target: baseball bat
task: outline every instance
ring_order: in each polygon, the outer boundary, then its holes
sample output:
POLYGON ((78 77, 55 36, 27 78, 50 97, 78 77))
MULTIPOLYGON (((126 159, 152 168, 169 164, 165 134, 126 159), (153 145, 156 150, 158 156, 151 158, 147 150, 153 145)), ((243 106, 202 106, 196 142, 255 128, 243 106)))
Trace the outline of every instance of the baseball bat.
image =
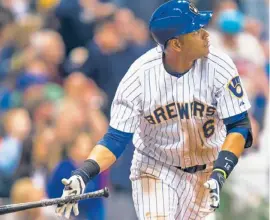
POLYGON ((8 214, 9 213, 21 211, 30 209, 35 208, 43 207, 61 204, 71 203, 76 202, 80 200, 82 200, 94 198, 99 198, 103 197, 108 198, 109 194, 108 188, 104 187, 106 188, 96 191, 82 194, 73 196, 68 196, 64 198, 61 198, 47 199, 35 202, 31 202, 14 204, 0 206, 0 215, 8 214))

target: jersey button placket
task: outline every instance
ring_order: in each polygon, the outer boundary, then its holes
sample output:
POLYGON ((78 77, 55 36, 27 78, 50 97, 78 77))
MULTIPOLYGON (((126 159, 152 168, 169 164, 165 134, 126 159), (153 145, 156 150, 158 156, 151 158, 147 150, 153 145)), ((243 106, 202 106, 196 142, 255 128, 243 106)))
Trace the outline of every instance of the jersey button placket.
MULTIPOLYGON (((179 78, 178 81, 178 94, 179 94, 178 98, 178 102, 183 103, 185 103, 190 102, 189 97, 189 92, 187 89, 187 80, 189 73, 189 72, 184 75, 184 76, 179 78)), ((190 156, 189 149, 186 148, 190 147, 187 145, 190 143, 184 143, 183 149, 184 153, 183 158, 184 162, 184 166, 186 167, 190 167, 191 165, 191 160, 190 156)), ((183 128, 181 129, 184 137, 187 135, 188 135, 183 128)), ((185 121, 189 119, 182 120, 184 122, 182 123, 180 120, 180 125, 181 127, 183 126, 182 124, 185 123, 187 122, 185 121)), ((181 120, 181 119, 180 118, 178 119, 181 120)))
MULTIPOLYGON (((176 82, 175 97, 176 97, 175 102, 176 106, 177 106, 177 103, 183 103, 185 99, 183 91, 184 81, 184 76, 178 78, 176 82)), ((181 151, 182 151, 181 156, 183 160, 181 162, 181 166, 183 167, 187 167, 189 163, 190 165, 190 161, 189 157, 186 157, 185 154, 185 143, 181 141, 182 143, 182 147, 180 147, 181 151)), ((182 121, 180 117, 179 109, 176 107, 177 111, 178 119, 179 130, 179 134, 181 138, 181 139, 185 139, 185 135, 184 130, 182 125, 182 121)))

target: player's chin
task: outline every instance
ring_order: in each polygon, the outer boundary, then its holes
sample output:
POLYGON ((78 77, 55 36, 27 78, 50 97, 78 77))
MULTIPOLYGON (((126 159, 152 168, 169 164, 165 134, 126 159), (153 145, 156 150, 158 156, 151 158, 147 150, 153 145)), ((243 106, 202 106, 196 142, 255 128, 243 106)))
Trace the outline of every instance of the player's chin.
POLYGON ((197 51, 196 56, 197 54, 196 59, 198 59, 208 56, 209 52, 209 46, 202 45, 199 47, 197 47, 196 53, 197 51))
POLYGON ((210 50, 209 49, 209 45, 205 45, 207 46, 203 46, 202 51, 203 56, 207 56, 209 54, 210 50))

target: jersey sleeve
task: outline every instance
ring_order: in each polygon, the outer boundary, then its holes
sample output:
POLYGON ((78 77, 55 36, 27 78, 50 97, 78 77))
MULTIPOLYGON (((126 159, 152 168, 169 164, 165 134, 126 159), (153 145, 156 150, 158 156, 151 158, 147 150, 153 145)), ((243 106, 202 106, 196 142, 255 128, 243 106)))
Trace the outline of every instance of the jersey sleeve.
POLYGON ((218 88, 215 95, 217 103, 217 109, 218 115, 220 119, 225 119, 242 113, 247 111, 251 106, 245 89, 235 66, 234 67, 234 64, 232 69, 227 68, 226 70, 225 68, 223 73, 222 73, 217 74, 216 78, 217 77, 216 81, 220 82, 215 86, 218 88), (221 87, 220 85, 222 81, 223 82, 221 87), (225 75, 226 79, 223 79, 225 75))
POLYGON ((138 74, 138 70, 136 71, 131 67, 127 73, 121 81, 119 85, 111 107, 111 115, 110 126, 116 129, 121 131, 130 133, 134 133, 137 126, 138 126, 141 112, 141 95, 142 93, 140 79, 138 74))

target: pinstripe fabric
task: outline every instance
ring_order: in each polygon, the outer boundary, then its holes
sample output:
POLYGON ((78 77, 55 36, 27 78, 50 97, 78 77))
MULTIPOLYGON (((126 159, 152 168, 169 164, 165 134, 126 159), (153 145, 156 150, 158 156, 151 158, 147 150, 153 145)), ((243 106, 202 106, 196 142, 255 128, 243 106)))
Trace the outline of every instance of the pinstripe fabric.
POLYGON ((133 196, 134 203, 136 212, 139 219, 150 220, 148 219, 155 220, 167 220, 174 219, 177 208, 178 203, 178 199, 177 192, 171 187, 167 184, 160 180, 154 177, 145 175, 145 176, 139 179, 132 182, 133 196), (147 201, 147 203, 144 202, 147 201))
MULTIPOLYGON (((161 178, 158 178, 154 175, 143 172, 139 172, 138 178, 131 178, 132 182, 133 198, 136 212, 139 220, 144 220, 148 219, 157 220, 188 220, 192 219, 196 220, 203 219, 211 212, 208 205, 209 194, 207 189, 206 191, 202 184, 207 180, 212 170, 213 163, 208 164, 206 170, 197 172, 198 173, 192 174, 186 173, 172 166, 168 166, 156 161, 156 165, 154 169, 158 171, 158 173, 162 166, 162 173, 161 178), (165 173, 169 173, 166 178, 165 177, 165 173)), ((150 164, 154 164, 152 160, 150 164)))
MULTIPOLYGON (((134 62, 120 83, 112 105, 110 126, 121 131, 134 133, 133 141, 135 148, 130 177, 133 182, 133 188, 138 194, 134 199, 138 215, 142 216, 146 211, 151 213, 150 208, 160 206, 161 199, 154 206, 145 193, 145 189, 152 190, 152 180, 149 180, 149 186, 143 182, 140 175, 149 175, 162 182, 160 183, 167 190, 178 189, 177 184, 182 191, 177 190, 178 196, 177 219, 202 219, 203 213, 207 213, 207 208, 203 211, 206 203, 207 197, 202 187, 202 179, 205 180, 205 173, 191 175, 182 173, 171 167, 180 167, 184 168, 204 164, 210 164, 215 161, 226 136, 226 131, 222 119, 227 118, 248 110, 250 106, 245 90, 242 86, 235 66, 229 57, 211 46, 209 56, 197 60, 189 71, 179 78, 166 72, 162 62, 162 53, 155 48, 151 50, 134 62)), ((165 201, 165 211, 169 213, 177 200, 171 191, 170 205, 165 201)))

